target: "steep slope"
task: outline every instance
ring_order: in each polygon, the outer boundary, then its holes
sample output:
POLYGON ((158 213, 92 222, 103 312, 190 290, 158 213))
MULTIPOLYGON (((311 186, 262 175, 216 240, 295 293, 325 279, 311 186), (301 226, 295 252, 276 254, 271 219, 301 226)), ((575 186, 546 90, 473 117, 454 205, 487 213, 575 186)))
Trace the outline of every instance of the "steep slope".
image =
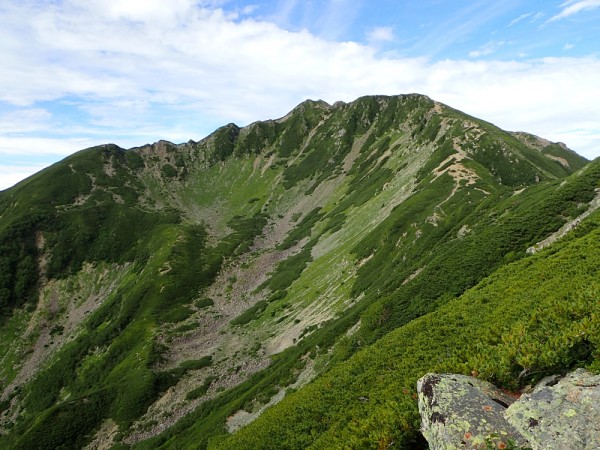
MULTIPOLYGON (((521 387, 550 374, 583 364, 600 372, 600 281, 600 215, 596 212, 574 235, 549 250, 504 267, 461 296, 435 311, 393 331, 379 341, 365 349, 268 411, 255 422, 218 446, 222 448, 387 448, 392 445, 399 448, 427 448, 417 430, 421 422, 416 409, 415 380, 429 371, 471 374, 496 382, 509 389, 521 387)), ((190 434, 181 434, 177 443, 190 443, 190 434)))
MULTIPOLYGON (((428 371, 474 373, 512 389, 534 381, 549 373, 578 365, 590 364, 598 370, 597 314, 599 273, 597 237, 600 218, 595 201, 577 209, 593 211, 569 236, 568 240, 522 261, 509 264, 455 300, 451 290, 441 289, 436 307, 448 301, 446 306, 417 320, 404 320, 405 324, 372 345, 366 345, 360 330, 342 337, 331 352, 311 351, 310 339, 297 345, 320 365, 326 359, 331 370, 316 381, 265 413, 253 424, 222 444, 214 439, 213 444, 220 448, 337 448, 348 446, 355 448, 384 448, 394 442, 401 448, 417 448, 424 444, 418 432, 419 421, 414 390, 416 380, 428 371), (357 349, 360 353, 343 363, 357 349)), ((493 216, 463 236, 456 234, 446 256, 469 261, 476 253, 481 261, 493 261, 492 257, 506 242, 502 235, 518 237, 530 224, 534 227, 552 220, 556 213, 578 205, 571 202, 579 192, 599 198, 600 184, 600 160, 565 181, 535 187, 510 197, 492 209, 493 216)), ((212 404, 141 448, 176 448, 204 441, 205 424, 218 423, 217 417, 228 409, 221 404, 212 404)), ((475 267, 450 264, 437 268, 448 279, 464 279, 475 267)), ((326 324, 311 337, 315 338, 360 317, 350 310, 336 322, 326 324)), ((376 307, 378 327, 386 327, 394 317, 394 311, 376 307)), ((362 323, 371 315, 368 308, 362 315, 362 323)), ((512 261, 517 255, 505 254, 504 261, 512 261)), ((403 292, 397 291, 395 301, 401 301, 403 292)), ((405 285, 416 282, 417 276, 405 285)))
POLYGON ((176 146, 165 141, 126 151, 111 145, 84 150, 0 194, 0 303, 4 320, 0 333, 3 435, 0 445, 19 448, 122 444, 132 445, 156 434, 187 416, 147 447, 165 441, 177 447, 191 435, 200 447, 211 437, 249 422, 263 406, 281 400, 287 386, 299 387, 317 373, 329 370, 369 343, 452 300, 500 266, 525 256, 526 250, 587 210, 597 184, 597 171, 591 169, 560 182, 586 162, 565 148, 522 134, 511 134, 419 95, 393 97, 366 97, 349 104, 306 101, 282 119, 256 123, 244 128, 228 124, 204 140, 176 146))

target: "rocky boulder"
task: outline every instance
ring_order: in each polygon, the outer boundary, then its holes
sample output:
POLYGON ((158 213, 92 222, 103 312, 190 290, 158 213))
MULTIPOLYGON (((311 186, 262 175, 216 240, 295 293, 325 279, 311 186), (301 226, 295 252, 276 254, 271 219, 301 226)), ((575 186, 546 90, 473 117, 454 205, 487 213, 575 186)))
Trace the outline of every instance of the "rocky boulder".
POLYGON ((600 375, 594 375, 581 368, 563 377, 559 376, 549 377, 541 381, 530 394, 517 395, 501 390, 489 383, 472 377, 450 374, 429 374, 418 380, 419 409, 422 421, 422 431, 432 450, 449 449, 528 448, 535 449, 600 449, 600 375))
POLYGON ((419 380, 417 385, 419 400, 419 409, 422 420, 422 432, 433 450, 439 449, 482 448, 489 442, 500 448, 512 441, 520 446, 528 444, 516 428, 507 421, 504 414, 508 407, 516 401, 514 397, 487 382, 469 376, 448 374, 428 374, 419 380))

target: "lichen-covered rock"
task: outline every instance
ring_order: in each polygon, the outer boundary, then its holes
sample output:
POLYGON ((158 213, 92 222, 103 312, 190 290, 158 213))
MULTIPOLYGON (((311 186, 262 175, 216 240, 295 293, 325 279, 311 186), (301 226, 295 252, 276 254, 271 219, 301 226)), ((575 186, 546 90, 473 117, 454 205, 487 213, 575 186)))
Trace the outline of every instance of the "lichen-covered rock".
POLYGON ((549 377, 541 381, 531 394, 526 394, 506 411, 505 415, 509 422, 516 428, 530 441, 532 449, 584 449, 595 450, 600 449, 600 375, 594 375, 581 368, 563 378, 557 377, 549 377))
POLYGON ((487 382, 463 375, 443 374, 428 374, 419 380, 417 387, 419 398, 419 409, 422 420, 422 431, 432 450, 481 448, 488 444, 494 445, 499 448, 505 448, 510 441, 518 445, 528 444, 520 434, 504 417, 504 412, 516 399, 487 382))
POLYGON ((489 383, 468 376, 447 374, 429 374, 420 379, 417 385, 423 433, 432 450, 450 449, 501 448, 517 447, 538 450, 554 449, 559 450, 585 450, 600 449, 600 375, 594 375, 581 368, 564 377, 554 376, 542 380, 531 393, 522 395, 518 400, 489 383))

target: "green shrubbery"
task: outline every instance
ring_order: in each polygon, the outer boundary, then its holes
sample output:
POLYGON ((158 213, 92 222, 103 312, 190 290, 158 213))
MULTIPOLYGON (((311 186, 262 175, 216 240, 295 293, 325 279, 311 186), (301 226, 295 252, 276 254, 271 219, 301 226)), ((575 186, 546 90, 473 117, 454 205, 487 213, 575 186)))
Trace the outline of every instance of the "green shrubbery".
POLYGON ((239 136, 240 129, 234 124, 229 124, 216 130, 212 135, 213 145, 211 157, 213 161, 223 161, 228 157, 234 153, 236 142, 239 136))
POLYGON ((258 288, 259 290, 267 287, 271 289, 272 292, 278 291, 282 291, 288 288, 295 280, 299 278, 302 272, 310 261, 312 261, 311 250, 316 244, 317 240, 313 239, 304 245, 301 251, 289 257, 285 260, 279 263, 275 271, 270 278, 266 281, 258 288))
POLYGON ((201 309, 209 307, 214 305, 214 301, 210 298, 206 297, 203 297, 195 302, 194 305, 196 308, 201 309))
POLYGON ((37 259, 39 255, 35 240, 41 237, 45 240, 44 252, 51 256, 47 269, 47 277, 59 277, 78 271, 84 261, 105 261, 122 262, 144 257, 140 246, 135 245, 139 237, 149 234, 154 227, 160 224, 180 222, 178 214, 145 212, 131 207, 136 203, 138 196, 135 189, 141 185, 131 172, 144 166, 140 156, 132 152, 126 152, 116 146, 108 145, 82 151, 39 173, 0 197, 0 210, 10 218, 0 225, 0 292, 0 311, 8 312, 3 307, 13 307, 21 305, 29 298, 34 298, 37 275, 37 259), (110 176, 103 170, 103 164, 111 164, 115 173, 110 176), (75 201, 87 197, 88 201, 79 207, 71 206, 75 201), (114 203, 113 194, 118 195, 125 204, 114 203), (97 189, 92 189, 92 178, 97 189))
MULTIPOLYGON (((305 388, 288 396, 283 402, 267 411, 253 423, 222 443, 219 448, 337 448, 341 447, 372 448, 395 442, 399 448, 426 448, 419 433, 420 420, 416 406, 415 382, 427 372, 452 372, 475 374, 510 389, 534 382, 545 375, 584 365, 600 371, 600 308, 597 268, 600 263, 600 234, 597 228, 589 234, 500 269, 488 279, 447 305, 394 331, 321 377, 305 388)), ((596 228, 600 218, 596 215, 596 228)))
POLYGON ((278 249, 283 250, 291 248, 304 238, 310 236, 311 230, 315 223, 323 217, 320 213, 321 208, 318 207, 314 209, 304 216, 304 217, 289 233, 284 240, 278 247, 278 249))
POLYGON ((355 247, 358 260, 375 254, 359 271, 353 290, 354 296, 364 292, 372 305, 363 317, 362 339, 370 341, 415 318, 438 307, 440 303, 460 294, 506 262, 525 256, 525 249, 539 241, 566 222, 568 212, 579 214, 579 206, 590 201, 594 195, 595 180, 600 179, 600 165, 592 165, 581 175, 572 177, 565 183, 556 182, 531 188, 515 197, 510 192, 489 198, 475 209, 468 203, 465 191, 458 191, 445 209, 453 212, 435 226, 424 223, 426 215, 433 209, 430 205, 444 195, 442 189, 451 189, 449 185, 440 178, 402 204, 372 233, 355 247), (474 228, 460 239, 457 234, 463 223, 474 228), (423 236, 416 239, 413 223, 422 223, 423 236), (420 269, 419 275, 409 282, 404 280, 420 269))
POLYGON ((206 393, 212 384, 217 378, 213 376, 208 376, 201 385, 186 394, 186 399, 191 400, 198 398, 206 394, 206 393))
POLYGON ((177 176, 177 169, 170 164, 164 164, 161 168, 161 173, 163 177, 168 178, 173 178, 177 176))
MULTIPOLYGON (((54 263, 58 274, 62 267, 72 270, 73 264, 95 256, 93 248, 102 248, 97 255, 132 257, 144 252, 149 259, 137 260, 136 265, 141 269, 146 262, 150 271, 133 270, 138 275, 128 280, 107 299, 102 306, 88 319, 83 333, 63 347, 56 359, 29 384, 25 393, 24 405, 27 413, 21 416, 6 446, 33 445, 44 428, 59 426, 65 421, 75 424, 63 432, 51 433, 39 440, 45 448, 57 448, 61 445, 78 446, 87 439, 85 435, 107 417, 111 417, 124 429, 143 413, 159 394, 172 385, 189 370, 197 370, 211 364, 211 356, 195 361, 188 361, 169 372, 157 372, 152 368, 161 354, 152 337, 157 323, 168 321, 174 322, 186 319, 193 311, 187 306, 202 288, 209 285, 218 273, 224 257, 236 251, 245 251, 266 221, 263 215, 248 219, 238 217, 229 224, 235 231, 214 247, 206 248, 206 234, 202 227, 164 223, 170 216, 162 216, 156 221, 140 219, 140 223, 118 223, 118 216, 126 220, 144 212, 123 210, 100 236, 92 236, 92 244, 87 246, 88 252, 63 257, 62 264, 54 263), (136 240, 139 246, 119 254, 119 239, 129 233, 143 234, 135 229, 139 227, 152 227, 153 241, 136 240), (114 238, 111 248, 95 247, 104 234, 110 235, 112 231, 114 238), (104 406, 80 412, 91 396, 104 406), (56 404, 66 392, 73 403, 56 404), (69 432, 76 426, 80 427, 79 434, 69 432), (157 250, 164 255, 154 262, 157 250)), ((207 306, 213 302, 205 298, 201 305, 207 306)), ((57 239, 55 248, 61 249, 62 241, 57 239)), ((75 217, 91 220, 80 212, 75 217)))
POLYGON ((268 303, 264 300, 258 302, 243 313, 231 321, 231 325, 244 325, 257 318, 266 308, 268 303))

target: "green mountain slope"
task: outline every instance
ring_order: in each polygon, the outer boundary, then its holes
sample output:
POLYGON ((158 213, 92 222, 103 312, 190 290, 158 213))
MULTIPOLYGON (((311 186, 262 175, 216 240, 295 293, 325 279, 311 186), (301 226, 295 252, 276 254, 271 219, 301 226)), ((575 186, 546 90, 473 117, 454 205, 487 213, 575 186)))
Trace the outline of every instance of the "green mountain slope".
MULTIPOLYGON (((258 448, 286 441, 291 447, 336 446, 336 439, 349 439, 357 446, 376 446, 377 439, 418 442, 411 395, 381 410, 339 375, 367 355, 381 359, 391 338, 406 348, 401 334, 458 304, 470 309, 469 292, 488 275, 508 278, 511 268, 534 260, 543 266, 550 251, 531 257, 525 252, 574 220, 595 225, 599 164, 590 163, 564 147, 524 133, 509 133, 420 95, 392 97, 365 97, 349 104, 306 101, 283 118, 240 128, 230 123, 202 141, 176 145, 164 141, 127 151, 111 145, 84 150, 0 194, 0 384, 0 446, 8 448, 93 447, 123 446, 201 448, 210 442, 230 448, 258 448), (301 410, 314 407, 304 421, 288 412, 290 420, 274 419, 276 411, 301 410), (355 430, 349 418, 355 414, 352 396, 365 408, 355 430), (320 392, 323 402, 305 406, 304 392, 320 392), (332 376, 342 384, 328 396, 322 391, 332 376), (228 440, 227 434, 254 420, 265 408, 267 413, 228 440), (405 429, 401 434, 389 428, 400 421, 405 429), (272 408, 291 390, 299 391, 272 408), (333 409, 322 417, 320 407, 333 409)), ((508 384, 515 383, 513 366, 466 365, 461 330, 448 326, 455 370, 475 370, 508 384)), ((375 378, 362 381, 367 392, 402 386, 412 391, 412 380, 439 364, 418 358, 422 365, 393 369, 400 385, 375 378)), ((592 358, 596 343, 591 341, 562 365, 583 364, 592 358)), ((576 233, 593 232, 593 225, 578 225, 566 238, 573 240, 576 233)), ((593 247, 582 251, 594 262, 593 247)), ((415 355, 435 350, 415 347, 415 355)), ((540 370, 561 366, 550 362, 540 370)))
MULTIPOLYGON (((542 253, 503 267, 461 296, 436 310, 399 328, 330 371, 305 388, 291 395, 231 438, 220 443, 219 448, 385 448, 393 444, 400 448, 415 448, 425 444, 417 431, 420 423, 415 397, 416 380, 429 371, 474 374, 513 390, 553 373, 577 366, 586 366, 599 371, 600 351, 600 233, 600 215, 596 213, 569 239, 542 253)), ((177 444, 192 445, 192 432, 178 436, 177 444)))

